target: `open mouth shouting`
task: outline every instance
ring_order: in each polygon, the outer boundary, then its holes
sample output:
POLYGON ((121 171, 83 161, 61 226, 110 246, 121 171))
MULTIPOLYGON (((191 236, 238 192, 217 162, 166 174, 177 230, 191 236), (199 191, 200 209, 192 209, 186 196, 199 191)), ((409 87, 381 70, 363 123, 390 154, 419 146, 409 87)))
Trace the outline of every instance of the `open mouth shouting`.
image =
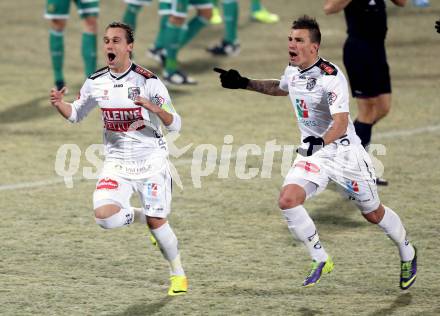
POLYGON ((111 52, 110 52, 108 53, 107 54, 108 64, 111 65, 113 65, 116 58, 116 54, 115 54, 111 52))
POLYGON ((291 58, 293 58, 297 56, 297 53, 293 52, 294 51, 289 51, 289 54, 291 58))

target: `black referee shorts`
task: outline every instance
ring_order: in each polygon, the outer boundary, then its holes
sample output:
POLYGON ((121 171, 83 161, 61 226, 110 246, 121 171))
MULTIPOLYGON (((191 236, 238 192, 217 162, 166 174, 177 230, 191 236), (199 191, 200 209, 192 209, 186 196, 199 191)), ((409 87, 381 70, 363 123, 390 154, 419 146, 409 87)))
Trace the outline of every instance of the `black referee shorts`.
POLYGON ((387 61, 384 41, 371 41, 349 37, 344 44, 343 55, 343 59, 349 80, 353 97, 365 98, 378 96, 379 94, 391 93, 391 86, 389 68, 387 61))

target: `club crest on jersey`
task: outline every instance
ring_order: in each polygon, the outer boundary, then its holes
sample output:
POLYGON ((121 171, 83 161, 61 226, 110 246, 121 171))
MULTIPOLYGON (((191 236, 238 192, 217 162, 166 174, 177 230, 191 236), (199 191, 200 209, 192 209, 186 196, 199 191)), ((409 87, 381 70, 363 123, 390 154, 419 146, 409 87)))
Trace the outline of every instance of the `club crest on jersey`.
POLYGON ((140 88, 138 87, 129 87, 128 90, 128 98, 134 101, 140 94, 140 88))
POLYGON ((152 99, 152 103, 153 103, 161 108, 164 103, 165 103, 165 99, 161 96, 157 94, 155 95, 154 95, 152 99))
POLYGON ((309 113, 308 108, 305 102, 305 100, 300 99, 296 99, 296 107, 298 115, 298 117, 303 118, 307 118, 309 117, 309 113))
POLYGON ((337 97, 337 94, 333 92, 328 92, 327 94, 327 98, 328 104, 329 106, 334 105, 332 104, 336 101, 337 97))
POLYGON ((310 91, 315 87, 317 80, 316 78, 308 78, 306 86, 306 89, 310 91))

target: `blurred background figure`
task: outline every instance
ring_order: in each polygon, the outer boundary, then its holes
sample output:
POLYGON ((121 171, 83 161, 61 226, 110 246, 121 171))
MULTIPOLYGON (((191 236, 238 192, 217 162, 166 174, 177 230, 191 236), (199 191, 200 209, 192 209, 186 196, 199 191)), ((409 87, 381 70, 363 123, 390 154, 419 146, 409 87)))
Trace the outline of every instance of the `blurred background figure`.
MULTIPOLYGON (((163 49, 157 58, 163 61, 164 70, 163 74, 165 82, 169 84, 182 85, 187 85, 196 84, 197 82, 182 71, 179 66, 177 56, 180 49, 191 41, 202 29, 208 25, 212 15, 212 0, 175 0, 170 3, 165 0, 161 0, 159 10, 167 8, 166 12, 169 12, 165 21, 165 28, 162 30, 163 34, 159 42, 163 47, 165 54, 163 54, 163 49), (189 6, 194 7, 197 11, 196 15, 187 22, 187 18, 189 6)), ((154 49, 160 48, 157 45, 154 49)))
POLYGON ((429 0, 412 0, 413 5, 417 7, 428 7, 430 4, 429 0))
MULTIPOLYGON (((239 55, 240 47, 237 34, 239 13, 239 6, 237 0, 223 0, 222 5, 224 20, 224 36, 220 43, 210 47, 207 50, 212 54, 216 56, 228 56, 239 55)), ((218 6, 213 8, 218 11, 218 6)), ((220 24, 222 20, 220 15, 220 20, 220 24)), ((212 24, 212 18, 211 21, 212 24)))
MULTIPOLYGON (((171 10, 171 2, 168 0, 160 0, 159 3, 159 8, 158 13, 160 18, 159 23, 158 29, 155 41, 153 45, 147 51, 147 55, 154 59, 162 64, 165 62, 165 57, 164 40, 166 27, 167 23, 171 10)), ((123 16, 123 22, 129 25, 134 32, 136 30, 137 22, 137 17, 143 6, 147 6, 151 4, 152 0, 124 0, 127 4, 125 12, 123 16)))
POLYGON ((64 30, 67 24, 67 20, 69 16, 71 2, 75 3, 78 14, 83 22, 83 29, 81 51, 84 64, 84 71, 86 78, 96 70, 96 52, 97 32, 98 28, 97 24, 97 20, 99 13, 99 0, 78 1, 64 0, 46 0, 46 8, 44 17, 50 21, 49 40, 49 47, 55 84, 56 89, 59 90, 66 86, 63 69, 64 59, 64 30))
MULTIPOLYGON (((250 13, 251 20, 262 23, 275 23, 279 21, 279 16, 275 14, 270 12, 262 5, 260 0, 251 0, 250 13)), ((223 20, 221 15, 220 10, 219 0, 214 0, 213 3, 214 3, 213 14, 211 20, 211 24, 221 24, 223 20)), ((227 1, 222 1, 222 4, 229 1, 225 0, 227 1)), ((223 5, 223 12, 225 15, 224 7, 223 5)), ((228 22, 225 20, 225 24, 228 22)), ((226 15, 224 19, 226 20, 226 15)))
POLYGON ((440 18, 437 22, 436 20, 436 24, 435 27, 438 33, 440 33, 440 18))
POLYGON ((142 8, 142 6, 150 5, 152 1, 153 0, 124 0, 124 1, 127 5, 126 4, 126 9, 123 16, 123 22, 129 25, 135 33, 137 22, 137 17, 142 8))
MULTIPOLYGON (((214 0, 213 14, 211 20, 211 24, 221 24, 224 20, 224 37, 219 43, 208 48, 208 51, 215 56, 235 56, 239 54, 240 50, 240 46, 237 33, 239 14, 239 6, 237 0, 222 0, 221 3, 223 15, 223 19, 220 10, 219 0, 214 0)), ((261 0, 251 0, 250 12, 251 20, 262 23, 275 23, 279 21, 279 16, 270 12, 264 7, 261 4, 261 0)))

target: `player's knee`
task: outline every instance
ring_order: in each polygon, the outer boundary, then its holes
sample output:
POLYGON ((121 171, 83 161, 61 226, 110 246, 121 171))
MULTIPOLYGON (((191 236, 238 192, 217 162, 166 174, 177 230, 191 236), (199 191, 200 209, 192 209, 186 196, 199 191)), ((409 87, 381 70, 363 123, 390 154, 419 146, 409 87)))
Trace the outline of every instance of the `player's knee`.
POLYGON ((65 29, 67 22, 65 19, 52 19, 50 23, 51 27, 54 31, 61 32, 65 29))
POLYGON ((211 19, 212 15, 212 9, 203 9, 205 10, 200 10, 198 11, 198 15, 208 21, 211 19))
POLYGON ((156 229, 160 227, 166 223, 167 223, 167 219, 166 218, 162 218, 147 216, 147 224, 150 229, 156 229))
POLYGON ((169 20, 170 23, 177 26, 181 26, 185 23, 185 19, 186 18, 177 16, 171 15, 170 15, 169 20))
POLYGON ((293 195, 281 194, 278 201, 278 205, 281 210, 284 210, 289 209, 295 207, 304 203, 304 198, 298 195, 293 195))
POLYGON ((109 217, 117 213, 121 209, 119 206, 110 204, 109 205, 105 205, 95 208, 94 213, 96 218, 99 219, 104 219, 109 217))
POLYGON ((96 34, 97 34, 98 30, 98 27, 97 18, 93 16, 92 16, 84 19, 84 28, 85 32, 96 34))
POLYGON ((367 221, 373 224, 377 224, 383 219, 384 213, 384 209, 382 205, 379 205, 379 207, 371 212, 362 215, 367 219, 367 221))

